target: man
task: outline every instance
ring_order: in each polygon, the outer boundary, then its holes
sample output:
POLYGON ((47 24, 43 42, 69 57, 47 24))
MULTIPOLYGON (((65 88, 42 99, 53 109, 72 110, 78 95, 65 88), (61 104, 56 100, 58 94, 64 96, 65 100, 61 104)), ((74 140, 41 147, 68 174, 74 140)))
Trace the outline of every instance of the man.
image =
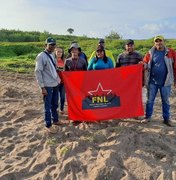
MULTIPOLYGON (((122 67, 132 65, 138 64, 138 63, 142 62, 143 58, 141 54, 136 51, 135 50, 134 40, 130 39, 128 39, 125 44, 125 51, 118 56, 116 63, 116 67, 122 67)), ((142 95, 143 103, 145 103, 146 99, 146 89, 144 86, 142 89, 142 95)), ((145 118, 142 116, 141 117, 137 117, 134 119, 140 120, 145 118)))
POLYGON ((87 70, 87 64, 86 60, 80 57, 79 54, 79 48, 80 48, 78 44, 79 43, 73 43, 68 50, 68 51, 71 55, 71 57, 65 60, 64 69, 66 71, 82 71, 87 70))
POLYGON ((147 102, 146 107, 146 119, 141 122, 147 122, 151 121, 151 119, 153 112, 153 108, 156 95, 159 89, 160 93, 162 102, 162 111, 163 123, 168 126, 172 126, 170 122, 170 108, 169 99, 171 91, 171 86, 174 81, 174 85, 176 88, 176 54, 174 50, 170 48, 167 48, 164 44, 164 37, 160 35, 154 38, 154 45, 145 56, 143 60, 145 71, 146 69, 146 84, 148 92, 147 102))
POLYGON ((142 61, 143 57, 142 59, 142 55, 141 55, 137 52, 135 50, 134 45, 134 41, 131 39, 130 39, 126 41, 125 46, 125 51, 118 56, 116 63, 116 67, 119 67, 132 65, 137 64, 141 61, 142 61))
MULTIPOLYGON (((113 63, 115 67, 115 60, 111 52, 112 51, 110 51, 106 49, 105 50, 105 52, 106 56, 110 58, 113 62, 113 63)), ((103 46, 105 48, 105 43, 104 39, 100 38, 102 39, 99 39, 98 44, 99 45, 103 46)), ((92 58, 96 57, 96 51, 93 51, 89 59, 89 62, 92 58)))
POLYGON ((58 76, 56 69, 56 60, 52 54, 56 46, 56 42, 54 38, 49 37, 46 39, 45 50, 39 54, 36 58, 35 74, 37 82, 41 89, 41 92, 43 96, 44 106, 44 118, 45 122, 46 130, 51 133, 56 133, 57 129, 51 125, 59 125, 60 123, 58 120, 58 114, 57 110, 58 106, 58 87, 60 79, 58 76))
MULTIPOLYGON (((82 50, 77 41, 72 41, 70 45, 77 44, 79 48, 78 47, 79 53, 79 57, 83 58, 83 60, 84 58, 88 66, 87 56, 86 55, 82 50)), ((69 52, 67 53, 69 53, 67 57, 66 56, 67 59, 71 57, 71 53, 69 52)))

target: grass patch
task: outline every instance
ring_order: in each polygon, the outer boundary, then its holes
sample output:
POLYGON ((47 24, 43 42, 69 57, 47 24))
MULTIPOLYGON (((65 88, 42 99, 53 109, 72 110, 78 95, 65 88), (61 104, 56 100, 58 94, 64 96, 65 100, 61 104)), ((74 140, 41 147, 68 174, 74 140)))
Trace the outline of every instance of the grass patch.
MULTIPOLYGON (((32 73, 34 72, 35 64, 35 59, 38 53, 40 53, 43 49, 44 51, 44 42, 0 42, 0 69, 8 71, 24 73, 32 73)), ((70 42, 73 40, 77 41, 80 45, 82 50, 87 56, 89 58, 92 52, 96 49, 97 45, 98 39, 92 39, 84 37, 85 38, 81 38, 74 36, 64 36, 62 40, 62 38, 57 39, 57 46, 58 46, 62 47, 65 51, 65 53, 66 57, 68 53, 68 49, 70 46, 70 42)), ((106 48, 112 52, 116 61, 118 55, 124 51, 125 41, 126 40, 106 40, 106 48)), ((147 39, 149 40, 135 40, 135 49, 144 56, 153 45, 153 40, 151 39, 147 39)), ((176 40, 172 39, 168 40, 166 40, 166 46, 171 48, 176 49, 176 40)))

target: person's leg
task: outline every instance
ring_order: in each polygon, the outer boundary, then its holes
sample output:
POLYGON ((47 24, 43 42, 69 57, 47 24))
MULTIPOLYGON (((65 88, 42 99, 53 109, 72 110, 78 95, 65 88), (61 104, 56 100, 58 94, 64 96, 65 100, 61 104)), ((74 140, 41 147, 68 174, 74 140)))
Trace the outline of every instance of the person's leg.
POLYGON ((145 105, 147 100, 147 91, 146 87, 142 87, 142 99, 143 105, 145 105))
POLYGON ((64 111, 65 97, 65 89, 64 84, 60 84, 60 110, 63 111, 64 111))
POLYGON ((170 118, 170 106, 169 99, 171 92, 171 86, 162 86, 160 89, 161 98, 162 102, 162 112, 163 118, 166 123, 166 121, 168 122, 170 118))
POLYGON ((59 119, 57 110, 58 106, 58 100, 59 96, 58 91, 59 86, 55 87, 53 87, 52 90, 53 93, 52 94, 51 108, 52 118, 53 122, 58 122, 58 118, 59 119))
POLYGON ((148 88, 147 89, 147 96, 146 111, 146 119, 150 119, 153 113, 153 108, 155 99, 158 89, 158 87, 157 86, 153 84, 149 84, 148 88))
POLYGON ((48 129, 49 128, 52 126, 51 117, 51 108, 52 94, 52 88, 50 87, 45 87, 47 92, 47 95, 43 97, 44 105, 44 115, 45 125, 48 129))

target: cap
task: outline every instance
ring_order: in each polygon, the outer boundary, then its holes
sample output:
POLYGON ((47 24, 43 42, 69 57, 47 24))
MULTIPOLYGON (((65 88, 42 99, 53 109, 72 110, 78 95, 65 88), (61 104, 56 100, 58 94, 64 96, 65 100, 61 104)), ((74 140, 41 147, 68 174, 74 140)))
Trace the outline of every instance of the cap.
POLYGON ((46 44, 56 44, 56 40, 51 37, 48 37, 46 40, 46 44))
POLYGON ((132 39, 128 39, 125 43, 125 45, 130 45, 128 44, 134 45, 134 41, 132 39))
POLYGON ((68 50, 69 54, 70 53, 72 48, 75 48, 79 50, 81 49, 78 43, 72 43, 69 49, 68 50))
POLYGON ((98 45, 96 49, 96 51, 100 51, 98 50, 103 51, 104 51, 104 47, 102 45, 98 45))
POLYGON ((101 38, 101 40, 100 38, 98 43, 105 43, 104 39, 101 38))
POLYGON ((156 40, 160 40, 163 41, 164 39, 165 38, 161 35, 156 36, 154 38, 154 43, 156 40))

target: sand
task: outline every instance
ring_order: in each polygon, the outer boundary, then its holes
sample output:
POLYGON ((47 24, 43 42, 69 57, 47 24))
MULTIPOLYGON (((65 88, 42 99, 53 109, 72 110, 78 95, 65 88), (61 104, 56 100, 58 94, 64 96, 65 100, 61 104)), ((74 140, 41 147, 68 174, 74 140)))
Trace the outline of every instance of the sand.
MULTIPOLYGON (((14 73, 8 73, 4 71, 0 71, 0 180, 93 180, 145 180, 166 180, 176 180, 176 127, 167 127, 162 123, 161 112, 161 102, 158 97, 155 107, 155 110, 152 122, 145 124, 141 124, 138 120, 130 119, 113 120, 94 123, 83 123, 75 125, 67 120, 65 116, 61 116, 62 122, 66 123, 58 128, 58 133, 54 135, 47 133, 44 129, 42 96, 35 80, 34 76, 30 75, 14 73)), ((173 90, 171 100, 171 119, 174 126, 176 126, 176 91, 173 90)))

